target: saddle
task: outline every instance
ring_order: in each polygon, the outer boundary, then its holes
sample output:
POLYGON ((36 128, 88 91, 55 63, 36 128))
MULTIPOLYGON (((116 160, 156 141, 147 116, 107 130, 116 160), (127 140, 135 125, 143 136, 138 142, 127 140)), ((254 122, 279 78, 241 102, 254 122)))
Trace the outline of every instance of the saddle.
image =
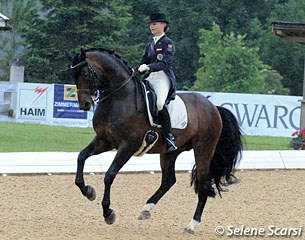
MULTIPOLYGON (((138 79, 136 86, 136 90, 137 94, 141 94, 141 98, 136 97, 137 101, 136 105, 138 111, 143 112, 147 111, 148 118, 151 126, 159 128, 161 127, 160 122, 158 115, 158 111, 156 103, 157 102, 157 98, 156 94, 149 81, 145 80, 139 81, 138 79), (138 102, 144 100, 144 107, 142 102, 138 102)), ((187 124, 187 113, 185 105, 182 99, 177 95, 175 100, 170 101, 170 103, 166 105, 170 116, 172 128, 182 129, 186 128, 187 124)))
MULTIPOLYGON (((154 127, 161 128, 160 121, 158 115, 157 103, 157 98, 156 94, 149 81, 141 79, 137 76, 134 75, 135 84, 136 88, 136 105, 137 111, 142 112, 146 112, 151 126, 154 127), (139 93, 142 97, 137 97, 139 93)), ((181 98, 177 94, 176 98, 167 105, 166 106, 168 110, 170 116, 172 128, 184 129, 187 125, 187 113, 185 105, 181 98)), ((154 130, 148 130, 145 135, 142 144, 138 150, 134 154, 134 156, 142 156, 152 148, 159 138, 158 132, 154 130)))

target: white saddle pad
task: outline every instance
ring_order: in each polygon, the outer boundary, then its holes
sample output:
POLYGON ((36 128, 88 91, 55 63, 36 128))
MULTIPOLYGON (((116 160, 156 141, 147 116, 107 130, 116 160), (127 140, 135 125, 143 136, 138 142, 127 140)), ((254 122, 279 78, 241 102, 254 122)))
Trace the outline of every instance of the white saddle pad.
MULTIPOLYGON (((171 102, 167 105, 166 106, 168 110, 170 116, 172 128, 179 129, 185 129, 187 125, 188 121, 186 108, 184 103, 182 99, 177 95, 176 94, 175 100, 169 101, 171 102)), ((148 111, 148 115, 151 126, 161 127, 161 126, 153 122, 153 119, 151 115, 150 111, 148 111)))
POLYGON ((188 121, 186 108, 184 103, 180 96, 176 95, 175 100, 171 101, 170 102, 167 106, 168 111, 170 115, 172 128, 181 129, 185 129, 187 125, 188 121))

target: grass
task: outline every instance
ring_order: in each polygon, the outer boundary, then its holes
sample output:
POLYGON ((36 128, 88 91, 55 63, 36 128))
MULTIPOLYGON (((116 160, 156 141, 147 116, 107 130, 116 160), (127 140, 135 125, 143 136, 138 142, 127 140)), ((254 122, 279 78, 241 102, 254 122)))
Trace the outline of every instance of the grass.
POLYGON ((33 152, 54 151, 77 152, 81 150, 93 139, 94 135, 94 130, 91 128, 79 128, 51 126, 45 125, 31 124, 0 122, 0 152, 33 152))
MULTIPOLYGON (((83 128, 50 126, 46 125, 28 124, 5 122, 0 122, 0 152, 32 152, 55 151, 74 152, 78 152, 84 148, 93 138, 95 134, 93 128, 83 128)), ((244 150, 283 150, 290 149, 289 144, 291 138, 257 136, 244 136, 245 144, 244 150)))
POLYGON ((260 136, 244 136, 244 150, 292 150, 292 149, 289 145, 291 138, 289 137, 278 137, 260 136))

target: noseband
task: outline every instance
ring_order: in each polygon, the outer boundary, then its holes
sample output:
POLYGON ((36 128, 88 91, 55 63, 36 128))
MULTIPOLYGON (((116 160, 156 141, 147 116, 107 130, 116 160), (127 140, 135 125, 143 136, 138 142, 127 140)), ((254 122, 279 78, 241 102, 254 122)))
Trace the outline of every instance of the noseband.
POLYGON ((98 82, 98 75, 91 64, 86 60, 83 61, 79 63, 74 66, 70 65, 70 69, 75 69, 80 68, 84 65, 87 65, 89 76, 89 82, 90 80, 89 88, 79 89, 77 89, 77 92, 82 93, 89 93, 90 95, 95 97, 94 101, 96 101, 100 102, 106 100, 109 96, 113 94, 123 87, 131 80, 133 76, 131 76, 123 81, 117 85, 113 87, 107 88, 103 90, 99 90, 97 82, 98 82))

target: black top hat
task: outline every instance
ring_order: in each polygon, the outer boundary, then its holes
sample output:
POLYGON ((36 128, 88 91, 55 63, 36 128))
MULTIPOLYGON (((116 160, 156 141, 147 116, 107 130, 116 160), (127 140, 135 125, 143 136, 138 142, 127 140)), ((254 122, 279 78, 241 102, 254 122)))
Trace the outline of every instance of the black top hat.
POLYGON ((152 13, 150 16, 150 23, 155 22, 163 22, 169 24, 169 23, 166 19, 166 18, 165 14, 161 13, 152 13))

